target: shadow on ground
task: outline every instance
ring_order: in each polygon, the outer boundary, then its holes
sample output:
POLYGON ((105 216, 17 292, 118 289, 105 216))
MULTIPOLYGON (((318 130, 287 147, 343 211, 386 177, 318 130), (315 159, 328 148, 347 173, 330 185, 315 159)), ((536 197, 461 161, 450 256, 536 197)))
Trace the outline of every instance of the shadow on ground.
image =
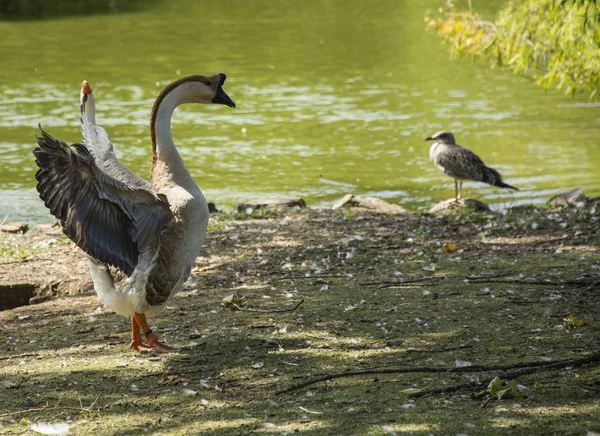
MULTIPOLYGON (((152 322, 162 341, 183 348, 179 354, 134 353, 127 348, 129 322, 101 307, 95 295, 57 298, 41 304, 0 312, 0 357, 3 367, 0 383, 0 435, 26 430, 25 421, 67 421, 74 434, 138 435, 144 432, 167 434, 280 434, 290 432, 329 434, 463 433, 470 434, 582 434, 598 430, 600 368, 592 365, 540 372, 518 378, 519 397, 511 399, 472 398, 472 393, 485 390, 486 386, 410 399, 407 389, 435 389, 501 376, 503 372, 380 374, 339 378, 277 395, 278 391, 318 376, 359 370, 474 365, 506 365, 584 357, 600 350, 600 265, 598 217, 575 210, 543 211, 535 209, 485 215, 465 213, 449 216, 411 215, 390 216, 364 213, 301 210, 262 217, 213 216, 208 242, 185 289, 152 322), (244 299, 244 311, 231 311, 220 303, 233 293, 244 299), (281 312, 303 300, 297 311, 281 312)), ((71 252, 71 247, 62 243, 55 257, 71 252)), ((84 268, 75 258, 72 268, 84 268)))

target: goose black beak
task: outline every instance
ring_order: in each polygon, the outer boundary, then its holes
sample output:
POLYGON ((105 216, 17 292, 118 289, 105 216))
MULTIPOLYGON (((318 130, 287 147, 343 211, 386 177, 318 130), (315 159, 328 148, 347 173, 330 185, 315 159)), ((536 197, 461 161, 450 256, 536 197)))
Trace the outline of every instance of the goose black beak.
POLYGON ((234 108, 236 107, 235 103, 233 102, 225 92, 222 87, 226 79, 226 75, 224 73, 220 73, 216 91, 215 95, 212 100, 212 103, 221 104, 234 108))
POLYGON ((428 137, 424 140, 426 141, 435 140, 433 137, 428 137))

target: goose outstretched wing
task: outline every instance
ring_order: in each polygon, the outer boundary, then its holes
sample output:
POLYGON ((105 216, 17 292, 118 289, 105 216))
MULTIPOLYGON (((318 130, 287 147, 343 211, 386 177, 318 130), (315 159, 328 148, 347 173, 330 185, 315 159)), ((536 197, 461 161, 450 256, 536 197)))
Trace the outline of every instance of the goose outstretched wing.
POLYGON ((129 276, 133 273, 140 253, 150 249, 156 250, 161 233, 168 228, 173 217, 166 200, 149 189, 137 186, 134 182, 123 180, 100 168, 87 146, 80 144, 69 145, 55 139, 43 131, 40 126, 41 136, 37 138, 38 146, 33 152, 39 169, 36 174, 37 188, 41 198, 54 216, 59 219, 64 233, 86 253, 99 262, 114 266, 129 276))

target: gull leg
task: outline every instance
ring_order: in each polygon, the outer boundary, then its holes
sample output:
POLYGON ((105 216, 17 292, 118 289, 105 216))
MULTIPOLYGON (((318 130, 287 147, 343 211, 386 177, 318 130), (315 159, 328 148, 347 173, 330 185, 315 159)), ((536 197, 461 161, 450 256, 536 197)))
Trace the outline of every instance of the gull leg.
POLYGON ((461 198, 462 194, 462 188, 463 182, 461 179, 458 185, 457 194, 457 200, 459 200, 461 198))
POLYGON ((134 313, 133 318, 136 322, 139 327, 144 333, 149 344, 150 349, 153 349, 162 352, 168 353, 173 352, 177 352, 178 350, 161 343, 158 339, 156 335, 148 326, 145 315, 138 313, 134 313))
POLYGON ((458 182, 457 179, 454 179, 455 185, 455 201, 458 201, 460 197, 459 194, 458 186, 458 182))

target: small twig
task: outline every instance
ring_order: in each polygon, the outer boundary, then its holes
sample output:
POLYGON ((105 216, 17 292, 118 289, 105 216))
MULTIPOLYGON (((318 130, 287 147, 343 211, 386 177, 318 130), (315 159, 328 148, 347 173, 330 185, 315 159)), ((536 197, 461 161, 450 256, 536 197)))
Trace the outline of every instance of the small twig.
POLYGON ((531 285, 554 286, 561 286, 572 285, 581 286, 590 285, 592 286, 599 282, 592 282, 588 280, 568 280, 557 282, 553 281, 533 280, 505 279, 489 279, 485 278, 477 279, 468 279, 468 278, 464 280, 468 283, 501 283, 523 285, 531 285))
POLYGON ((471 275, 466 277, 467 280, 489 279, 494 279, 506 277, 516 274, 515 273, 514 271, 510 271, 508 272, 497 274, 490 274, 484 275, 486 274, 478 275, 471 275))
POLYGON ((0 414, 0 417, 5 417, 22 414, 33 412, 47 411, 54 410, 74 410, 86 412, 93 412, 92 407, 97 403, 99 396, 97 396, 93 402, 87 407, 83 407, 82 403, 80 398, 80 407, 60 406, 61 399, 60 398, 55 406, 51 406, 47 403, 42 407, 26 409, 17 411, 0 414))
POLYGON ((39 356, 39 353, 25 353, 23 354, 7 356, 0 356, 0 360, 6 360, 17 359, 27 357, 35 357, 39 356))
POLYGON ((204 272, 212 270, 217 269, 230 263, 232 262, 221 262, 211 265, 210 265, 203 267, 199 266, 195 267, 194 273, 195 272, 204 272))
MULTIPOLYGON (((452 367, 448 368, 438 367, 419 367, 395 368, 373 369, 330 374, 315 378, 289 387, 278 391, 274 394, 278 395, 303 388, 321 382, 340 378, 367 375, 380 374, 428 373, 452 373, 498 371, 505 371, 517 368, 526 368, 521 375, 532 373, 539 370, 544 371, 549 369, 539 369, 544 368, 555 369, 570 366, 577 366, 589 363, 600 361, 600 353, 596 353, 589 357, 580 359, 570 359, 551 363, 547 362, 526 362, 513 365, 493 365, 487 366, 483 365, 463 367, 452 367)), ((504 376, 514 378, 514 374, 520 375, 518 371, 504 376)), ((467 385, 462 385, 455 390, 465 389, 467 385)), ((446 389, 453 389, 454 387, 443 388, 446 389)))
POLYGON ((408 280, 392 282, 391 281, 375 282, 362 283, 361 286, 385 285, 388 287, 391 286, 409 284, 438 279, 446 279, 446 276, 432 276, 428 277, 421 278, 408 280))
POLYGON ((431 349, 425 348, 421 349, 417 348, 408 348, 407 347, 406 352, 420 352, 435 353, 439 353, 458 350, 458 349, 471 348, 473 347, 473 344, 461 344, 463 345, 459 345, 452 347, 437 349, 431 349))
POLYGON ((305 279, 326 278, 346 278, 349 276, 346 274, 314 274, 316 275, 302 276, 295 276, 279 277, 272 279, 275 281, 286 280, 305 279))
POLYGON ((3 262, 0 263, 0 265, 17 264, 35 261, 55 260, 55 257, 38 255, 33 254, 28 256, 21 259, 3 262))
POLYGON ((232 302, 228 303, 240 311, 252 312, 269 313, 273 313, 292 312, 296 310, 299 306, 303 304, 304 300, 305 299, 301 299, 295 306, 291 308, 285 309, 265 309, 259 308, 243 307, 236 304, 232 302))

